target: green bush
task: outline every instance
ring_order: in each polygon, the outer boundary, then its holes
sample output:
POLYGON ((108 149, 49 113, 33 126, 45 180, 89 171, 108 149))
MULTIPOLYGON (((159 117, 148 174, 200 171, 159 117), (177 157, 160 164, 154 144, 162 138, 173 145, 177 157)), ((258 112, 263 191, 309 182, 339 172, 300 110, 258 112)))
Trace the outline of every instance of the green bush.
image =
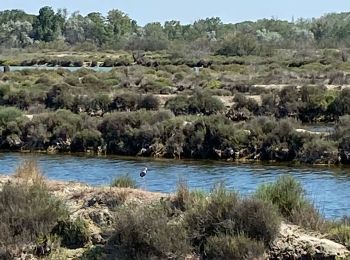
POLYGON ((147 110, 158 110, 160 105, 160 103, 159 99, 155 96, 151 94, 149 94, 144 97, 143 96, 139 105, 140 108, 143 108, 147 110))
POLYGON ((127 174, 119 176, 112 180, 110 187, 127 188, 137 188, 136 182, 127 174))
POLYGON ((74 98, 71 92, 70 86, 68 84, 64 83, 65 84, 57 84, 51 87, 47 93, 47 97, 46 98, 45 103, 47 107, 56 109, 65 108, 70 108, 72 107, 74 98))
POLYGON ((264 184, 259 187, 256 192, 256 197, 263 200, 271 203, 276 206, 282 216, 288 220, 296 224, 301 225, 307 228, 318 229, 322 228, 324 221, 320 214, 306 198, 304 189, 300 183, 290 176, 281 176, 274 183, 264 184))
POLYGON ((218 51, 217 49, 216 54, 220 55, 231 56, 239 56, 250 55, 254 53, 257 49, 257 46, 256 39, 250 35, 249 34, 235 33, 236 34, 231 34, 225 37, 219 44, 218 51))
POLYGON ((84 130, 77 132, 74 137, 71 144, 71 150, 74 152, 87 152, 88 150, 97 151, 99 146, 102 144, 101 138, 101 134, 100 132, 96 130, 84 129, 84 130))
POLYGON ((128 110, 133 111, 137 109, 139 105, 141 97, 140 95, 132 93, 126 92, 127 93, 118 94, 114 99, 111 106, 113 110, 114 109, 120 111, 126 111, 128 110))
POLYGON ((299 151, 298 159, 300 162, 314 164, 335 164, 339 162, 338 159, 338 150, 335 142, 326 140, 322 140, 322 139, 318 137, 319 138, 313 138, 309 141, 304 143, 304 144, 300 152, 299 151))
POLYGON ((336 117, 339 117, 348 114, 350 114, 350 90, 346 88, 339 93, 339 94, 329 106, 328 109, 329 113, 330 113, 336 117))
POLYGON ((89 232, 87 224, 83 219, 82 219, 77 218, 79 219, 77 219, 73 221, 68 219, 69 220, 60 220, 53 228, 51 232, 51 234, 56 235, 60 238, 61 238, 61 245, 68 248, 72 248, 71 249, 84 247, 89 241, 89 232))
POLYGON ((128 207, 119 212, 116 217, 116 226, 113 237, 109 241, 109 246, 111 246, 118 259, 184 259, 186 255, 190 253, 191 249, 189 245, 185 230, 181 223, 169 221, 166 210, 162 206, 156 205, 137 208, 128 207))
POLYGON ((280 220, 276 211, 270 204, 259 200, 251 199, 241 199, 236 193, 227 191, 222 185, 218 185, 213 191, 210 196, 205 202, 194 205, 185 213, 185 221, 188 231, 188 235, 193 245, 199 254, 204 255, 207 242, 210 237, 223 235, 234 236, 244 234, 248 237, 267 245, 274 239, 278 232, 280 224, 280 220))
POLYGON ((13 107, 0 107, 0 127, 2 126, 6 126, 9 122, 14 121, 22 116, 22 114, 21 110, 18 109, 13 107))
POLYGON ((249 110, 250 112, 254 112, 254 113, 258 112, 259 108, 258 102, 251 98, 248 98, 244 95, 239 93, 237 94, 236 94, 233 100, 235 102, 234 107, 235 110, 245 108, 249 110))
POLYGON ((48 235, 54 226, 58 221, 67 217, 68 213, 63 203, 49 193, 46 187, 42 182, 34 181, 34 183, 26 182, 22 184, 18 183, 6 183, 0 192, 0 247, 4 246, 8 248, 20 247, 21 246, 36 242, 37 238, 48 235))
POLYGON ((208 92, 204 92, 196 91, 193 96, 192 96, 188 99, 189 105, 189 112, 192 114, 196 114, 201 113, 205 115, 209 115, 224 111, 224 105, 218 98, 214 97, 208 92))
POLYGON ((171 110, 176 116, 181 115, 185 115, 189 113, 189 101, 187 97, 185 96, 179 95, 169 99, 165 104, 165 106, 166 108, 171 110))
POLYGON ((232 236, 221 234, 216 236, 209 237, 207 242, 205 246, 205 252, 207 259, 235 260, 248 259, 261 259, 265 251, 264 243, 245 237, 244 235, 232 236))

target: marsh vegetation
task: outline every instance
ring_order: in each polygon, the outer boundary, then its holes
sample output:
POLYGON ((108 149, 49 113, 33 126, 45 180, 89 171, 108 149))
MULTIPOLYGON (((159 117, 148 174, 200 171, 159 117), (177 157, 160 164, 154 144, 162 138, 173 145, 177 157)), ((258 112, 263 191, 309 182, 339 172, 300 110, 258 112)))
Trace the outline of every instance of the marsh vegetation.
MULTIPOLYGON (((309 230, 319 232, 349 248, 349 224, 347 218, 338 221, 325 219, 305 196, 305 190, 296 180, 289 176, 283 176, 275 182, 259 187, 255 193, 248 197, 243 197, 235 191, 228 190, 223 183, 216 184, 210 192, 189 189, 185 181, 179 181, 175 194, 151 194, 131 189, 135 185, 130 181, 128 186, 124 180, 121 188, 116 187, 92 189, 70 185, 70 189, 73 193, 65 194, 60 183, 52 183, 43 177, 35 162, 25 162, 19 167, 16 175, 1 184, 0 201, 1 234, 0 239, 0 250, 2 259, 10 259, 22 253, 53 260, 58 255, 67 257, 70 249, 84 248, 81 259, 109 259, 114 256, 120 259, 143 259, 147 258, 168 259, 179 259, 191 256, 203 259, 242 259, 254 257, 258 258, 270 253, 272 246, 280 231, 281 221, 296 224, 309 230), (80 209, 74 206, 82 204, 80 209)), ((313 257, 311 247, 304 256, 313 257)))

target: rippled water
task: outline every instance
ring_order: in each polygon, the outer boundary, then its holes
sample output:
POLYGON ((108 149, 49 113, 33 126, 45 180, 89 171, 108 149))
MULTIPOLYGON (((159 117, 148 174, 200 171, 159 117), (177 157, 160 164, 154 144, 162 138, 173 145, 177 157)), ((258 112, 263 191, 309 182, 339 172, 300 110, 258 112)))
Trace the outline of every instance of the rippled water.
POLYGON ((350 215, 350 169, 328 168, 300 168, 284 166, 274 166, 226 163, 207 161, 184 161, 125 158, 115 157, 95 157, 60 155, 40 155, 9 153, 0 154, 0 173, 7 174, 13 173, 20 160, 33 157, 37 159, 45 174, 48 178, 70 181, 80 181, 95 185, 109 184, 112 179, 116 176, 127 173, 135 179, 139 185, 150 191, 173 192, 180 177, 188 181, 189 187, 208 190, 216 183, 224 181, 228 188, 237 190, 242 194, 249 194, 255 191, 256 187, 260 184, 273 181, 279 176, 285 174, 290 174, 297 178, 305 187, 309 196, 327 218, 340 217, 344 215, 350 215), (149 171, 145 179, 139 178, 139 173, 144 167, 148 167, 149 171))

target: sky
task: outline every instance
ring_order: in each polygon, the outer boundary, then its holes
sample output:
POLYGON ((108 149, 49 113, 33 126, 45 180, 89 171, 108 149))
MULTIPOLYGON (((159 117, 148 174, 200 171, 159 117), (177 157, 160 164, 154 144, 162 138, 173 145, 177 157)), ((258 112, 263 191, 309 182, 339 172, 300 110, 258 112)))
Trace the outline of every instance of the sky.
POLYGON ((13 9, 20 9, 33 14, 37 14, 39 9, 44 6, 51 6, 55 9, 62 8, 67 8, 70 13, 77 11, 84 15, 90 12, 99 12, 105 15, 110 9, 118 9, 126 13, 141 25, 151 22, 157 21, 162 22, 169 20, 178 20, 185 24, 192 23, 196 20, 209 17, 220 17, 223 22, 228 23, 230 22, 235 23, 250 20, 254 21, 263 18, 275 18, 289 20, 300 18, 307 18, 318 17, 324 14, 334 12, 350 12, 350 0, 246 0, 175 0, 83 0, 0 0, 0 10, 13 9))

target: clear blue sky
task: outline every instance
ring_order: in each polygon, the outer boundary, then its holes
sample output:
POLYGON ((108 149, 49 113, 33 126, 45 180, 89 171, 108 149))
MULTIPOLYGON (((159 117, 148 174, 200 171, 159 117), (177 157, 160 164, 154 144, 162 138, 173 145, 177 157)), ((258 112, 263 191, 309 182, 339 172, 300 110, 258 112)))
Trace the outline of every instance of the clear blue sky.
POLYGON ((105 14, 111 9, 118 9, 128 14, 132 18, 142 25, 146 23, 154 21, 179 20, 183 23, 191 23, 198 19, 202 18, 218 16, 225 22, 238 22, 248 20, 256 20, 262 18, 269 18, 273 17, 277 18, 291 20, 293 16, 295 19, 300 17, 307 18, 317 17, 329 12, 345 12, 350 11, 350 0, 250 0, 189 0, 89 0, 0 0, 0 10, 11 9, 21 9, 37 15, 39 8, 46 5, 51 6, 55 9, 60 8, 67 8, 70 13, 78 10, 83 14, 95 11, 105 14))

